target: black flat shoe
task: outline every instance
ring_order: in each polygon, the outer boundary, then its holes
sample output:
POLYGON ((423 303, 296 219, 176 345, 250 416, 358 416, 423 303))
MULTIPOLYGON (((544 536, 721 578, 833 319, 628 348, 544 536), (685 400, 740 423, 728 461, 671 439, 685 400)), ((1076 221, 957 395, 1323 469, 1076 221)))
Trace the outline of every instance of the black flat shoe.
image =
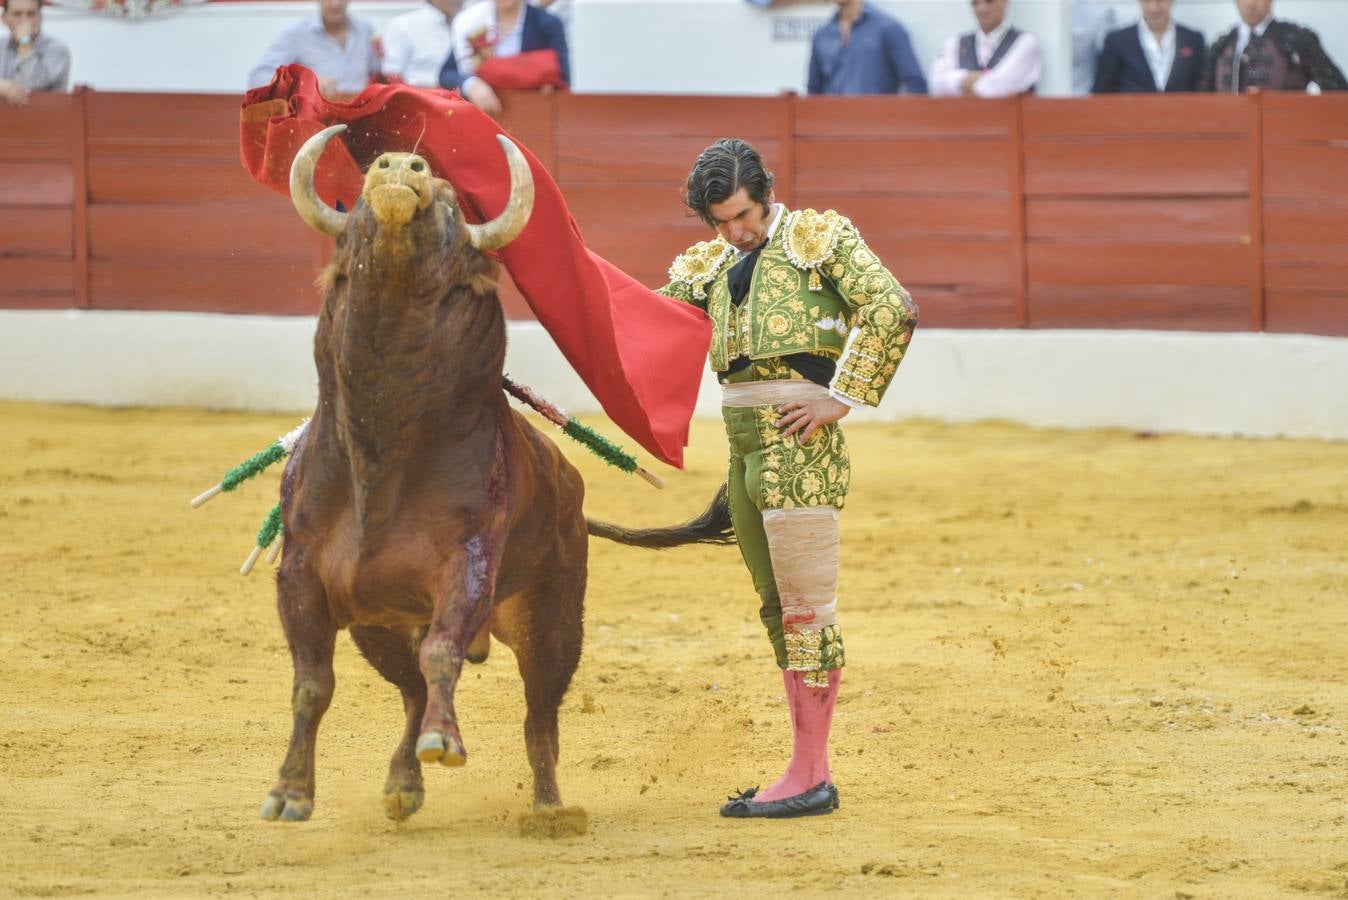
POLYGON ((757 786, 730 798, 720 809, 720 816, 734 818, 789 818, 829 814, 839 806, 838 791, 832 783, 823 782, 797 795, 773 801, 756 802, 752 799, 759 793, 757 786))

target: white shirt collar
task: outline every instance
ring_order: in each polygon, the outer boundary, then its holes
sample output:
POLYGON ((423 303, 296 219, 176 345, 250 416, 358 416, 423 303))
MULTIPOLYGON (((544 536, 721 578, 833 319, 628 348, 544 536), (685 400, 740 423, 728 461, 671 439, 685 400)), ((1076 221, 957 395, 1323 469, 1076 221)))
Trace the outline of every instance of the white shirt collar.
POLYGON ((1138 26, 1139 35, 1145 47, 1149 46, 1161 49, 1173 48, 1176 37, 1176 29, 1173 19, 1165 31, 1162 38, 1158 42, 1154 34, 1144 21, 1139 21, 1138 26))
POLYGON ((767 233, 767 240, 769 241, 773 238, 778 227, 783 217, 785 209, 784 205, 780 203, 775 203, 773 207, 774 211, 772 220, 767 233))
POLYGON ((1263 37, 1274 18, 1271 12, 1261 22, 1252 28, 1242 20, 1237 24, 1238 34, 1235 51, 1238 56, 1248 44, 1253 36, 1263 37))
POLYGON ((1004 19, 991 33, 984 33, 979 30, 979 38, 995 48, 1001 41, 1011 26, 1008 20, 1004 19))
POLYGON ((1138 23, 1140 43, 1158 91, 1164 92, 1173 66, 1176 47, 1176 29, 1172 19, 1159 41, 1143 20, 1138 23))
POLYGON ((1274 16, 1271 12, 1265 19, 1252 28, 1243 21, 1239 22, 1238 29, 1242 44, 1248 43, 1252 35, 1262 37, 1273 20, 1274 16))

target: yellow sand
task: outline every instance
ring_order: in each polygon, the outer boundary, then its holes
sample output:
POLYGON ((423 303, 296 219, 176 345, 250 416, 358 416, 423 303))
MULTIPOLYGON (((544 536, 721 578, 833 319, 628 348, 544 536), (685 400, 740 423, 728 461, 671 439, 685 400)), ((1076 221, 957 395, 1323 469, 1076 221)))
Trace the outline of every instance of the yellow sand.
MULTIPOLYGON (((498 645, 486 665, 468 669, 458 696, 468 767, 427 767, 427 805, 403 826, 383 818, 380 791, 403 716, 395 692, 341 639, 336 700, 320 731, 317 811, 309 824, 264 823, 257 816, 289 737, 290 663, 274 610, 274 581, 262 566, 247 580, 235 574, 277 489, 274 474, 193 512, 186 502, 234 463, 290 428, 298 417, 1 405, 0 410, 0 895, 579 896, 810 895, 1258 897, 1348 892, 1348 446, 1305 441, 1247 441, 920 424, 850 428, 855 488, 844 517, 840 610, 850 658, 835 725, 834 769, 844 805, 834 816, 793 822, 721 821, 715 810, 728 791, 775 778, 788 743, 786 707, 736 551, 710 548, 655 554, 595 542, 584 658, 562 713, 562 797, 589 817, 583 837, 530 838, 520 685, 509 652, 498 645)), ((568 446, 588 481, 590 514, 640 526, 682 520, 701 508, 720 480, 724 446, 715 421, 695 424, 689 467, 661 494, 568 446)), ((564 820, 532 832, 567 833, 564 820)))

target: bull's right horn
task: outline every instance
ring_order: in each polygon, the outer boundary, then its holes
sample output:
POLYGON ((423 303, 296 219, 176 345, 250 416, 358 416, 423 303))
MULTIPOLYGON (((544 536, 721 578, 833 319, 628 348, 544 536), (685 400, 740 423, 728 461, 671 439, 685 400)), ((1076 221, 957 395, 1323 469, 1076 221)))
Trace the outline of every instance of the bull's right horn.
POLYGON ((324 129, 307 140, 293 160, 290 176, 290 192, 292 201, 301 218, 317 231, 335 237, 344 232, 348 215, 333 209, 320 199, 314 187, 314 174, 318 161, 330 139, 337 134, 346 130, 347 125, 339 124, 324 129))
POLYGON ((479 225, 470 224, 466 225, 470 241, 475 248, 482 252, 492 251, 505 246, 515 239, 524 229, 528 222, 532 211, 535 193, 533 180, 529 164, 517 146, 503 135, 498 134, 497 139, 505 154, 511 179, 511 190, 505 209, 492 221, 479 225))

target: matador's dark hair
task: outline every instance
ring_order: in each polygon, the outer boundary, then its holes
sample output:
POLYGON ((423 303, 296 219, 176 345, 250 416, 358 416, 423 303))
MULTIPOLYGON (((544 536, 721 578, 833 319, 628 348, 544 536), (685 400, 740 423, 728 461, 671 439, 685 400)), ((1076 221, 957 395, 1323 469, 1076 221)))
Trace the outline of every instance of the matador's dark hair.
POLYGON ((686 183, 684 201, 688 208, 710 226, 715 227, 717 223, 708 210, 711 205, 721 203, 733 196, 741 187, 745 188, 749 199, 766 207, 773 184, 773 176, 764 166, 761 155, 748 143, 740 139, 722 138, 706 148, 695 161, 686 183))

